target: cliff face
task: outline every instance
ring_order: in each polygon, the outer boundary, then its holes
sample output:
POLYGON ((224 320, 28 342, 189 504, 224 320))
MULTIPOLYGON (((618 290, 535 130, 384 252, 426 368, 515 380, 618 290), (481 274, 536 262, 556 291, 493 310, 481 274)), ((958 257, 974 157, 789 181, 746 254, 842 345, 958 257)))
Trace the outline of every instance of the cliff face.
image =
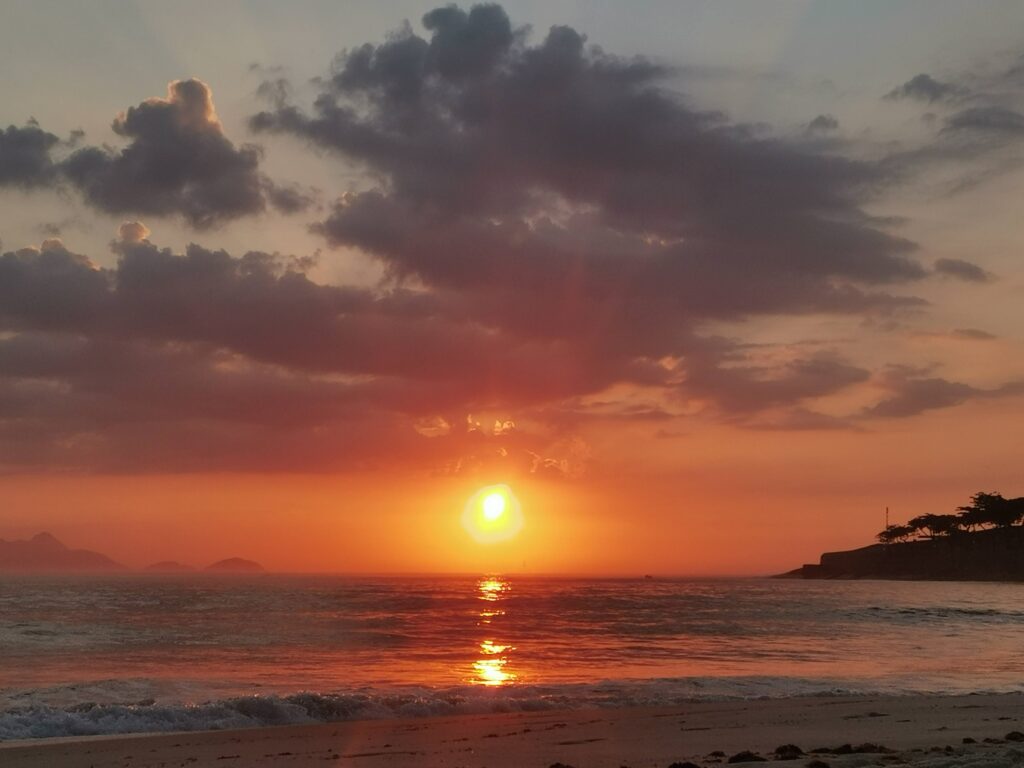
POLYGON ((819 564, 808 564, 782 576, 791 578, 824 579, 863 578, 906 579, 999 580, 1024 581, 1024 527, 1014 527, 959 534, 928 540, 889 544, 877 544, 854 550, 826 553, 821 556, 819 564))

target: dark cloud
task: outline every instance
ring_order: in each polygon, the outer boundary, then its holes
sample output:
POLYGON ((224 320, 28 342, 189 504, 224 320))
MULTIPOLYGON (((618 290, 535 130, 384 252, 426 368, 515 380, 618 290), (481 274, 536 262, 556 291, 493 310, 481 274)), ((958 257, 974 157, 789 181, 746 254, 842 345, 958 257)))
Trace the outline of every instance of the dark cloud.
POLYGON ((983 341, 991 341, 998 338, 996 335, 980 329, 972 328, 964 328, 945 331, 918 331, 910 335, 919 338, 947 340, 968 341, 972 342, 983 341))
MULTIPOLYGON (((0 316, 4 328, 18 333, 4 342, 0 375, 9 379, 4 388, 3 428, 16 434, 5 447, 9 463, 41 455, 56 464, 146 467, 167 469, 269 466, 276 458, 277 466, 318 468, 382 453, 389 441, 371 442, 364 433, 401 432, 394 408, 374 407, 374 401, 405 403, 401 391, 372 394, 367 387, 329 379, 309 371, 254 359, 258 353, 272 359, 273 339, 254 346, 252 358, 231 350, 233 334, 273 333, 273 322, 254 323, 264 310, 283 311, 286 329, 278 344, 302 338, 287 318, 302 324, 296 306, 316 301, 313 290, 259 287, 258 282, 288 281, 269 256, 254 253, 236 261, 207 251, 194 251, 175 266, 145 263, 146 253, 127 258, 122 270, 103 270, 51 240, 38 249, 6 254, 0 259, 0 316), (327 445, 322 433, 334 434, 334 443, 327 445), (165 296, 155 283, 167 279, 165 296)), ((126 228, 140 249, 139 228, 126 228)))
MULTIPOLYGON (((242 360, 226 352, 206 347, 184 347, 172 344, 151 344, 129 340, 98 337, 86 338, 28 331, 0 341, 0 376, 25 382, 63 381, 69 401, 60 411, 65 425, 102 416, 112 422, 135 420, 142 416, 149 420, 202 419, 256 424, 267 427, 300 428, 330 422, 354 406, 345 385, 242 360), (101 411, 95 407, 101 401, 109 406, 101 411), (72 409, 71 402, 77 400, 80 406, 72 409)), ((34 412, 24 408, 19 414, 24 417, 34 412)))
POLYGON ((307 210, 315 204, 318 196, 316 190, 305 188, 295 184, 283 185, 266 180, 265 185, 265 193, 267 200, 272 207, 284 214, 292 214, 307 210))
POLYGON ((920 73, 886 94, 884 98, 891 100, 909 99, 923 101, 929 103, 953 99, 965 95, 965 89, 958 85, 951 83, 939 81, 926 73, 920 73))
POLYGON ((952 335, 957 338, 976 341, 984 341, 993 340, 997 338, 994 334, 980 329, 970 328, 956 329, 952 331, 952 335))
POLYGON ((31 248, 3 254, 0 258, 0 319, 3 329, 63 330, 88 332, 101 316, 106 315, 106 300, 110 285, 109 275, 95 266, 88 257, 70 252, 59 240, 51 239, 43 242, 40 248, 31 248))
MULTIPOLYGON (((60 140, 32 124, 20 129, 12 126, 0 135, 0 185, 39 187, 68 183, 79 191, 90 206, 114 214, 180 215, 196 228, 207 228, 234 218, 261 213, 269 204, 287 214, 306 209, 313 201, 309 193, 295 186, 275 184, 259 171, 261 150, 252 144, 235 145, 224 133, 215 111, 210 87, 196 79, 170 82, 166 98, 151 98, 115 117, 111 129, 128 142, 124 148, 82 146, 60 161, 51 156, 60 140)), ((81 134, 76 133, 68 145, 80 144, 81 134)))
POLYGON ((291 94, 291 86, 290 81, 286 78, 281 76, 263 80, 258 87, 255 94, 260 98, 272 104, 279 106, 286 104, 291 94))
MULTIPOLYGON (((26 429, 41 446, 87 435, 106 444, 103 455, 70 452, 60 461, 117 463, 124 429, 133 437, 143 424, 152 424, 152 439, 169 445, 120 457, 129 463, 165 460, 174 468, 206 460, 210 467, 261 465, 272 457, 231 438, 231 423, 251 439, 256 431, 272 442, 310 432, 310 444, 297 454, 312 467, 351 467, 369 457, 446 464, 463 461, 467 472, 480 452, 455 439, 424 445, 413 425, 436 414, 465 414, 466 409, 512 409, 599 389, 632 374, 559 340, 529 340, 466 320, 434 296, 399 289, 381 292, 312 283, 300 270, 302 261, 254 251, 238 257, 192 245, 181 255, 151 244, 145 226, 128 222, 113 245, 120 258, 116 269, 102 269, 56 240, 0 256, 0 328, 4 331, 0 378, 7 378, 0 422, 28 441, 26 429), (334 435, 335 445, 321 435, 344 431, 349 420, 358 420, 358 456, 345 453, 348 436, 334 435), (361 432, 376 423, 401 439, 371 440, 361 432), (207 428, 213 434, 193 456, 188 446, 207 428)), ((537 455, 549 460, 548 439, 521 431, 515 452, 509 449, 511 429, 492 444, 531 472, 537 455)))
POLYGON ((490 73, 513 44, 514 34, 510 21, 501 7, 494 5, 475 5, 467 12, 454 6, 437 8, 424 15, 422 20, 425 28, 433 33, 428 54, 429 66, 444 77, 453 80, 490 73))
POLYGON ((944 130, 958 132, 970 132, 992 134, 1000 136, 1019 137, 1024 136, 1024 115, 1014 110, 998 106, 988 106, 984 107, 974 107, 957 112, 946 119, 944 130))
POLYGON ((516 429, 509 421, 486 431, 480 427, 446 430, 432 438, 411 427, 410 420, 368 394, 365 387, 331 378, 255 363, 227 352, 199 346, 26 332, 0 340, 0 468, 75 467, 122 471, 207 471, 220 469, 313 471, 403 466, 452 474, 535 473, 541 467, 569 476, 571 454, 557 441, 516 429))
POLYGON ((902 418, 916 415, 928 410, 944 408, 958 405, 979 394, 980 390, 964 383, 949 381, 942 378, 896 378, 888 380, 888 387, 892 390, 893 394, 867 410, 866 415, 875 417, 902 418))
POLYGON ((35 230, 47 238, 59 238, 67 229, 83 227, 83 223, 79 218, 73 216, 54 221, 43 222, 36 226, 35 230))
POLYGON ((932 376, 921 376, 918 372, 900 367, 894 367, 881 377, 881 384, 891 392, 888 397, 865 411, 865 417, 900 418, 915 416, 926 411, 956 406, 971 400, 1015 396, 1024 393, 1024 382, 1010 382, 993 389, 980 388, 963 383, 932 376))
POLYGON ((760 129, 729 123, 721 114, 697 111, 663 85, 667 70, 645 59, 619 59, 591 45, 571 27, 554 27, 533 46, 498 6, 477 6, 468 12, 450 6, 425 16, 426 38, 402 29, 379 45, 367 44, 342 54, 309 112, 285 103, 251 118, 254 131, 292 134, 361 166, 380 182, 376 189, 347 192, 315 228, 333 246, 355 246, 379 258, 394 278, 421 284, 476 321, 548 343, 560 339, 606 357, 614 369, 638 371, 662 356, 687 355, 697 323, 772 313, 889 311, 921 303, 882 289, 922 279, 927 273, 913 258, 914 244, 887 231, 886 223, 869 217, 860 206, 886 178, 875 166, 816 151, 816 143, 772 137, 760 129))
POLYGON ((530 414, 535 416, 541 415, 545 421, 574 425, 586 422, 609 421, 658 422, 672 420, 676 415, 656 404, 619 402, 614 400, 583 400, 578 398, 560 403, 555 407, 530 414))
MULTIPOLYGON (((152 244, 145 226, 131 221, 122 226, 112 247, 119 258, 116 268, 104 268, 55 240, 0 256, 0 461, 150 469, 266 468, 278 457, 280 466, 342 469, 394 462, 460 472, 505 469, 571 475, 580 472, 579 446, 569 440, 583 418, 661 421, 672 415, 656 404, 580 405, 580 398, 618 384, 636 384, 666 397, 705 401, 730 419, 813 399, 862 381, 864 371, 822 353, 776 366, 752 363, 734 341, 696 337, 690 331, 667 327, 651 343, 652 354, 670 340, 682 356, 669 365, 647 355, 647 343, 600 329, 590 333, 571 315, 559 329, 530 323, 528 311, 487 311, 486 303, 453 291, 376 290, 317 284, 302 273, 302 260, 254 251, 238 257, 192 244, 181 255, 152 244), (457 424, 466 412, 522 414, 528 428, 512 429, 506 421, 470 436, 439 426, 457 424)), ((642 322, 654 330, 657 314, 642 322)))
POLYGON ((822 413, 804 408, 794 408, 783 411, 781 414, 771 415, 748 422, 745 426, 750 429, 769 431, 863 431, 860 427, 849 419, 822 413))
POLYGON ((152 98, 118 116, 113 123, 113 131, 130 142, 122 151, 90 146, 76 151, 61 164, 62 173, 79 189, 90 204, 110 213, 154 214, 158 215, 181 214, 194 226, 208 227, 227 219, 261 212, 265 206, 263 178, 259 172, 259 150, 251 145, 235 146, 225 135, 215 112, 210 88, 198 79, 171 82, 166 98, 152 98))
POLYGON ((18 186, 26 188, 45 186, 51 184, 55 176, 55 170, 50 155, 51 150, 61 142, 58 137, 42 130, 38 125, 31 123, 23 127, 9 126, 0 133, 0 186, 18 186))
POLYGON ((839 129, 839 122, 834 116, 827 114, 822 114, 817 116, 808 123, 805 130, 809 133, 814 134, 830 133, 839 129))
POLYGON ((956 107, 956 112, 940 114, 928 112, 924 116, 929 125, 939 128, 933 138, 915 147, 891 154, 882 164, 896 177, 911 178, 921 173, 936 170, 955 173, 956 177, 948 187, 948 193, 957 194, 974 188, 987 181, 1020 168, 1019 149, 1024 138, 1024 115, 1020 111, 1021 98, 1024 93, 1024 79, 1018 73, 1019 63, 993 71, 982 69, 964 71, 955 75, 949 82, 940 82, 927 75, 919 75, 889 94, 887 98, 912 98, 929 103, 940 102, 943 108, 956 107))
POLYGON ((715 403, 728 414, 744 417, 779 406, 790 406, 838 392, 869 379, 871 373, 844 360, 833 353, 824 352, 774 365, 757 365, 746 362, 734 352, 729 356, 723 356, 719 350, 690 363, 687 369, 684 390, 687 396, 710 400, 715 403))
POLYGON ((934 269, 938 274, 970 282, 983 283, 992 279, 992 275, 984 269, 973 263, 965 260, 953 258, 940 258, 935 262, 934 269))

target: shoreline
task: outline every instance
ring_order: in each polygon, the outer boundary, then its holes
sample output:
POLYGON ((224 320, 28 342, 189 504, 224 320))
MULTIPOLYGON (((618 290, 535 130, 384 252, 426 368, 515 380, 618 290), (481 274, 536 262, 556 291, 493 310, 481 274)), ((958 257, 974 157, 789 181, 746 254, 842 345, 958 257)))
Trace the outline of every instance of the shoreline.
POLYGON ((687 702, 672 706, 540 711, 358 721, 231 730, 72 737, 0 742, 0 764, 7 768, 149 768, 176 766, 370 766, 384 768, 413 765, 488 768, 545 768, 559 763, 577 768, 662 767, 688 762, 708 768, 727 764, 728 757, 748 750, 772 761, 775 747, 793 743, 807 754, 790 763, 797 768, 819 759, 833 768, 858 768, 893 764, 930 765, 938 756, 993 766, 1024 762, 1024 744, 1004 741, 1005 735, 1024 730, 1024 693, 998 694, 800 697, 780 699, 687 702), (837 748, 846 745, 877 745, 893 751, 809 754, 819 747, 837 748))

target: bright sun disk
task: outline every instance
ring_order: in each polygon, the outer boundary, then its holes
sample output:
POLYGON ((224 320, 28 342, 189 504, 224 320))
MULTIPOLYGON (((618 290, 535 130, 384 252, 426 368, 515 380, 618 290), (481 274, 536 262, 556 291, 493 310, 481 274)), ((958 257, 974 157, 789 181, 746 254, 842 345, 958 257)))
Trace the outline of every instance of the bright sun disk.
POLYGON ((476 541, 483 544, 493 544, 511 539, 519 532, 523 525, 523 515, 518 501, 509 486, 503 484, 481 488, 466 503, 462 517, 463 526, 476 541))
POLYGON ((483 515, 487 520, 494 521, 501 517, 505 510, 506 506, 506 500, 504 495, 500 492, 495 491, 488 494, 483 501, 483 515))

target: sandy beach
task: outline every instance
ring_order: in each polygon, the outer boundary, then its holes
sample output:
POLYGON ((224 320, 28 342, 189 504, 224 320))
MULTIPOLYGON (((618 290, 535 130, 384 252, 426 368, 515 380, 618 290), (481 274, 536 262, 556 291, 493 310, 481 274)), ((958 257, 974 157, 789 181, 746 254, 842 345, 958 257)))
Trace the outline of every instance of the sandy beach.
POLYGON ((686 703, 674 707, 502 713, 470 716, 349 722, 323 725, 117 737, 68 738, 0 743, 0 764, 5 768, 163 768, 174 766, 320 766, 326 764, 380 768, 403 766, 486 768, 547 768, 558 763, 579 768, 667 768, 673 763, 690 762, 702 767, 728 763, 744 750, 774 762, 776 748, 789 743, 800 748, 792 764, 802 768, 820 760, 832 768, 896 765, 940 767, 953 765, 1000 766, 1024 763, 1024 743, 1017 743, 1015 732, 1024 727, 1024 694, 888 697, 822 697, 774 700, 686 703))

